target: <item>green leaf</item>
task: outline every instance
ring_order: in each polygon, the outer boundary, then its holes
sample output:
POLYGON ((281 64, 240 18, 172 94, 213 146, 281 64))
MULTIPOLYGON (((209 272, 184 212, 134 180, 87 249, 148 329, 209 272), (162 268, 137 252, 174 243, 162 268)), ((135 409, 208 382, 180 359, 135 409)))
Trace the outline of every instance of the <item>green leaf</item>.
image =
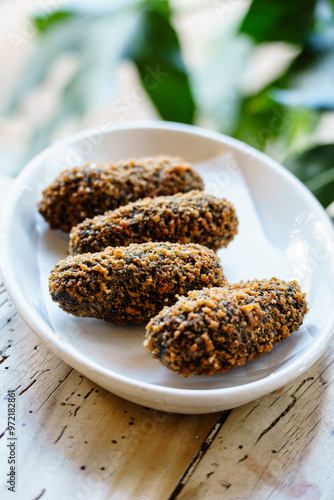
MULTIPOLYGON (((260 149, 265 150, 280 160, 286 151, 294 151, 305 147, 305 143, 310 140, 313 132, 319 121, 320 111, 332 109, 334 101, 334 47, 333 24, 329 21, 332 17, 332 11, 327 9, 318 10, 315 15, 316 27, 310 29, 309 34, 301 49, 290 64, 276 80, 271 82, 258 93, 249 97, 244 100, 239 117, 239 124, 234 131, 234 135, 260 149), (269 151, 267 147, 270 142, 274 145, 274 150, 271 144, 269 151)), ((282 3, 279 8, 290 10, 288 5, 282 3)), ((257 5, 256 1, 251 5, 257 5)))
POLYGON ((165 13, 169 13, 168 2, 160 0, 150 0, 147 4, 149 8, 141 13, 135 33, 128 46, 127 57, 133 61, 137 67, 143 86, 152 100, 160 114, 166 120, 193 123, 195 106, 189 83, 187 72, 181 53, 180 46, 177 35, 169 20, 169 15, 162 15, 164 5, 165 13))
POLYGON ((56 24, 63 22, 71 18, 77 18, 91 16, 98 16, 102 17, 132 8, 144 3, 146 0, 113 0, 111 3, 110 0, 95 0, 92 2, 89 0, 84 1, 75 1, 70 3, 65 6, 51 11, 43 10, 37 11, 33 16, 33 23, 40 33, 43 34, 56 24))
POLYGON ((271 99, 264 92, 255 96, 244 98, 241 103, 238 125, 233 132, 233 136, 260 150, 264 151, 268 141, 272 141, 278 137, 286 125, 286 109, 282 106, 271 99))
POLYGON ((311 67, 296 76, 291 75, 290 82, 290 88, 286 89, 273 89, 270 94, 275 100, 287 106, 300 107, 305 107, 310 109, 323 110, 334 110, 334 50, 326 55, 311 67))
POLYGON ((41 35, 43 34, 52 27, 57 24, 63 23, 63 22, 75 17, 77 15, 71 10, 58 10, 47 14, 43 12, 35 14, 32 20, 35 27, 41 35))
POLYGON ((228 30, 222 34, 221 32, 214 38, 212 46, 213 50, 210 56, 205 64, 201 64, 193 74, 194 89, 196 94, 199 111, 201 118, 214 125, 214 127, 224 133, 229 134, 237 127, 242 99, 241 88, 250 53, 250 42, 248 37, 240 36, 236 37, 234 28, 232 33, 228 30))
POLYGON ((302 50, 290 67, 286 75, 278 81, 273 87, 270 93, 273 98, 285 105, 290 106, 302 106, 310 109, 323 110, 330 110, 334 109, 334 41, 333 18, 332 13, 327 11, 327 19, 323 14, 321 26, 317 32, 310 35, 302 50))
MULTIPOLYGON (((57 111, 46 123, 36 129, 32 135, 27 155, 31 157, 47 146, 56 130, 64 123, 81 118, 90 110, 102 105, 110 99, 115 93, 115 76, 119 62, 124 56, 124 52, 129 40, 129 36, 136 25, 137 15, 120 14, 116 16, 96 19, 94 23, 94 32, 84 38, 81 49, 78 67, 64 87, 61 97, 61 101, 57 111)), ((110 120, 110 112, 106 110, 105 120, 110 120)))
POLYGON ((144 9, 148 10, 152 10, 159 13, 164 17, 169 20, 171 15, 172 15, 172 11, 170 7, 169 2, 168 0, 144 0, 144 4, 143 5, 144 9))
POLYGON ((284 142, 284 153, 282 150, 282 158, 286 158, 287 154, 287 150, 292 152, 294 151, 299 153, 304 150, 309 148, 312 141, 313 132, 319 124, 321 116, 319 112, 305 108, 296 108, 287 108, 283 127, 281 135, 284 142))
POLYGON ((38 41, 36 46, 29 60, 20 77, 17 81, 6 101, 3 111, 4 114, 12 114, 17 110, 23 99, 31 90, 43 83, 56 61, 62 56, 67 53, 79 53, 85 41, 91 30, 91 24, 88 18, 77 20, 74 25, 68 21, 57 24, 49 28, 43 35, 42 40, 38 41))
POLYGON ((253 0, 249 10, 241 26, 241 32, 247 33, 257 42, 284 41, 299 44, 305 41, 308 31, 313 27, 315 8, 317 4, 317 0, 296 0, 288 2, 283 0, 253 0))
POLYGON ((85 39, 80 54, 79 65, 77 70, 64 88, 63 97, 63 107, 72 110, 74 116, 83 116, 89 111, 104 104, 115 93, 116 87, 115 75, 120 62, 125 56, 125 51, 129 42, 129 38, 135 28, 138 15, 120 14, 115 16, 97 19, 94 24, 95 28, 94 33, 85 39))
POLYGON ((328 144, 314 147, 301 154, 290 157, 284 162, 286 167, 300 179, 313 193, 317 197, 324 207, 329 206, 334 200, 334 144, 328 144))
MULTIPOLYGON (((36 46, 21 76, 8 96, 2 110, 3 114, 12 114, 16 112, 24 97, 34 88, 42 84, 58 59, 66 54, 70 53, 83 56, 87 43, 92 43, 92 39, 99 31, 101 22, 110 21, 110 35, 111 43, 116 43, 116 49, 119 45, 118 41, 114 39, 111 32, 113 19, 117 20, 119 16, 127 15, 131 16, 143 2, 143 0, 115 0, 111 3, 106 0, 101 0, 93 2, 76 2, 58 10, 47 12, 39 12, 32 18, 39 31, 39 35, 36 40, 36 46)), ((100 53, 104 49, 98 43, 95 47, 98 62, 100 53)), ((92 63, 91 70, 94 71, 94 60, 89 59, 92 63)), ((108 30, 108 26, 104 26, 103 30, 108 30)), ((121 34, 122 41, 125 34, 121 34)), ((131 33, 125 33, 128 37, 131 33)), ((109 67, 107 59, 105 63, 109 67)))

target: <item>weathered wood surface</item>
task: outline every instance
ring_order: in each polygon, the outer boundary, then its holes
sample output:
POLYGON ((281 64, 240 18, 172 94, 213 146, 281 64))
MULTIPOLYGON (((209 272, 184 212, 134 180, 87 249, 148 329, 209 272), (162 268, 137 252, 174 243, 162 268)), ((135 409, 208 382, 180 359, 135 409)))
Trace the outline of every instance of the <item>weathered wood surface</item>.
POLYGON ((302 376, 284 388, 239 408, 218 414, 194 416, 170 414, 147 409, 126 401, 106 391, 72 369, 45 347, 19 316, 8 296, 0 277, 0 349, 1 393, 0 418, 0 499, 42 500, 132 500, 136 499, 157 500, 275 500, 288 499, 311 500, 334 500, 334 341, 330 344, 324 356, 302 376), (17 491, 13 493, 7 490, 8 455, 7 404, 5 396, 9 389, 17 389, 17 491))
POLYGON ((0 290, 0 331, 1 353, 0 363, 2 394, 14 388, 17 394, 18 481, 16 494, 6 490, 7 455, 6 442, 6 402, 2 396, 1 415, 1 480, 0 499, 44 500, 125 499, 179 500, 214 499, 220 500, 275 499, 330 500, 334 499, 334 392, 332 383, 334 379, 334 342, 330 346, 322 359, 304 375, 281 390, 239 408, 219 414, 199 416, 184 416, 159 412, 141 407, 114 396, 70 368, 45 347, 26 325, 14 309, 2 284, 0 290))

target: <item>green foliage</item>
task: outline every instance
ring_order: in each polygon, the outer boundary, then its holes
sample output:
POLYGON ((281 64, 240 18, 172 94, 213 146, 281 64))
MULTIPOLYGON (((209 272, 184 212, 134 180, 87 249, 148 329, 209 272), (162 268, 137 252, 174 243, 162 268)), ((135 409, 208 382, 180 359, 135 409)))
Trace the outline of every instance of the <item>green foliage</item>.
POLYGON ((160 2, 166 5, 165 12, 160 7, 160 12, 150 6, 141 13, 132 39, 130 40, 126 56, 136 64, 144 87, 162 117, 166 120, 193 123, 195 107, 189 84, 187 71, 181 55, 180 47, 177 35, 170 23, 168 7, 168 2, 160 2))
POLYGON ((319 200, 326 209, 333 201, 334 187, 334 144, 328 144, 314 147, 298 155, 291 157, 286 160, 285 164, 313 193, 319 200))
POLYGON ((232 133, 236 137, 264 151, 276 150, 271 147, 273 143, 280 146, 278 158, 289 157, 284 163, 293 172, 310 188, 324 206, 328 206, 334 199, 333 154, 334 145, 318 146, 314 144, 313 134, 321 119, 322 112, 334 110, 334 2, 323 0, 314 1, 278 2, 267 0, 253 0, 249 10, 241 23, 239 36, 247 34, 255 41, 254 50, 260 43, 287 42, 299 49, 291 62, 276 79, 254 94, 242 97, 238 110, 239 118, 232 133))
MULTIPOLYGON (((190 72, 184 61, 177 31, 174 25, 174 13, 168 0, 84 0, 71 3, 52 12, 36 14, 33 21, 37 31, 36 45, 26 68, 6 102, 6 113, 15 113, 27 94, 43 83, 61 58, 69 55, 77 61, 74 70, 65 83, 58 107, 51 119, 32 133, 30 156, 45 147, 61 124, 79 119, 95 108, 109 102, 116 92, 115 74, 120 63, 125 60, 132 62, 138 71, 142 86, 163 119, 193 124, 195 117, 219 130, 242 140, 278 158, 308 186, 326 207, 334 200, 334 145, 320 145, 315 143, 315 131, 325 112, 334 111, 334 0, 297 0, 290 2, 271 0, 251 0, 248 10, 225 29, 213 34, 209 57, 204 64, 190 72), (247 66, 259 49, 278 42, 293 49, 290 61, 274 77, 255 90, 250 90, 247 80, 247 66)), ((222 7, 231 9, 234 4, 222 1, 222 7)), ((189 8, 199 9, 198 3, 189 8)), ((219 9, 217 1, 212 8, 219 9)))
POLYGON ((243 99, 240 109, 240 114, 238 126, 234 131, 234 136, 260 150, 264 150, 267 143, 273 140, 281 134, 283 129, 287 122, 286 117, 286 110, 276 102, 271 99, 264 93, 255 96, 243 99))
POLYGON ((70 19, 70 18, 75 16, 74 12, 70 10, 59 10, 50 13, 46 15, 44 14, 36 14, 33 19, 33 23, 35 27, 39 33, 44 33, 50 29, 50 27, 63 22, 70 19))
POLYGON ((251 5, 249 10, 242 23, 241 27, 241 31, 248 34, 257 42, 283 41, 298 44, 303 42, 307 37, 314 22, 314 14, 317 0, 295 0, 290 2, 273 0, 254 0, 251 5))
POLYGON ((106 103, 115 93, 115 76, 118 66, 122 60, 130 60, 136 65, 144 88, 162 117, 167 120, 193 123, 195 107, 188 79, 188 74, 182 56, 177 34, 170 21, 171 9, 167 0, 118 0, 111 2, 101 0, 97 2, 76 2, 61 10, 46 14, 37 14, 33 19, 38 32, 37 44, 24 72, 7 100, 4 112, 8 114, 16 112, 24 98, 30 91, 43 83, 56 63, 65 55, 71 54, 77 61, 76 69, 65 84, 58 109, 51 119, 33 132, 29 152, 30 157, 48 144, 57 128, 72 119, 77 120, 93 109, 106 103))
POLYGON ((219 33, 213 37, 212 44, 213 50, 211 56, 205 64, 193 72, 193 84, 199 116, 204 120, 212 123, 215 128, 226 134, 232 135, 240 122, 240 115, 243 98, 240 89, 240 83, 245 67, 245 63, 251 52, 251 44, 247 38, 243 36, 235 37, 231 29, 227 31, 219 33))

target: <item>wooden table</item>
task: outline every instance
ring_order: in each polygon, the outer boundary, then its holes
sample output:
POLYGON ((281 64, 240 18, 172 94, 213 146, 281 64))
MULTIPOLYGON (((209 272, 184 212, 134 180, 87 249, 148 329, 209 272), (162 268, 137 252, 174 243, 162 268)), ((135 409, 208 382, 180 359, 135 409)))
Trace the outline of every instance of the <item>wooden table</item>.
MULTIPOLYGON (((193 416, 163 413, 130 403, 101 388, 63 362, 44 346, 19 316, 6 292, 0 277, 0 361, 2 396, 0 419, 1 473, 0 499, 31 500, 121 500, 125 499, 168 500, 230 500, 265 499, 334 500, 334 341, 318 363, 289 385, 242 407, 216 414, 193 416), (7 477, 10 436, 7 428, 8 390, 16 389, 16 492, 7 491, 7 477)), ((0 179, 3 188, 0 202, 4 197, 4 180, 0 179)))

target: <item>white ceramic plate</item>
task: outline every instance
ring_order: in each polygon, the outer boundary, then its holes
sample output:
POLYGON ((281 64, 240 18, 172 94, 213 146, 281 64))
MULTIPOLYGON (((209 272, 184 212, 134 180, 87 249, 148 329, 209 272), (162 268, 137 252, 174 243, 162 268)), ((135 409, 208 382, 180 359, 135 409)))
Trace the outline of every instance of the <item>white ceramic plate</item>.
POLYGON ((305 187, 283 168, 259 152, 235 140, 207 130, 172 123, 146 122, 122 125, 112 130, 87 130, 54 144, 31 161, 16 180, 7 208, 2 261, 6 287, 21 316, 43 341, 63 360, 111 392, 140 404, 165 411, 185 413, 206 413, 231 408, 246 403, 282 386, 301 374, 319 358, 330 339, 334 324, 334 261, 333 257, 334 241, 333 228, 323 209, 305 187), (75 318, 61 311, 50 299, 47 290, 48 275, 53 263, 66 256, 67 236, 57 231, 50 231, 36 209, 43 188, 63 169, 90 161, 105 161, 156 154, 178 155, 194 163, 205 179, 206 189, 214 194, 227 197, 234 203, 240 220, 239 234, 228 248, 219 252, 227 278, 231 281, 275 276, 286 279, 297 279, 307 294, 310 309, 302 328, 270 353, 243 367, 211 377, 183 377, 167 370, 143 348, 144 328, 119 326, 96 320, 75 318))

